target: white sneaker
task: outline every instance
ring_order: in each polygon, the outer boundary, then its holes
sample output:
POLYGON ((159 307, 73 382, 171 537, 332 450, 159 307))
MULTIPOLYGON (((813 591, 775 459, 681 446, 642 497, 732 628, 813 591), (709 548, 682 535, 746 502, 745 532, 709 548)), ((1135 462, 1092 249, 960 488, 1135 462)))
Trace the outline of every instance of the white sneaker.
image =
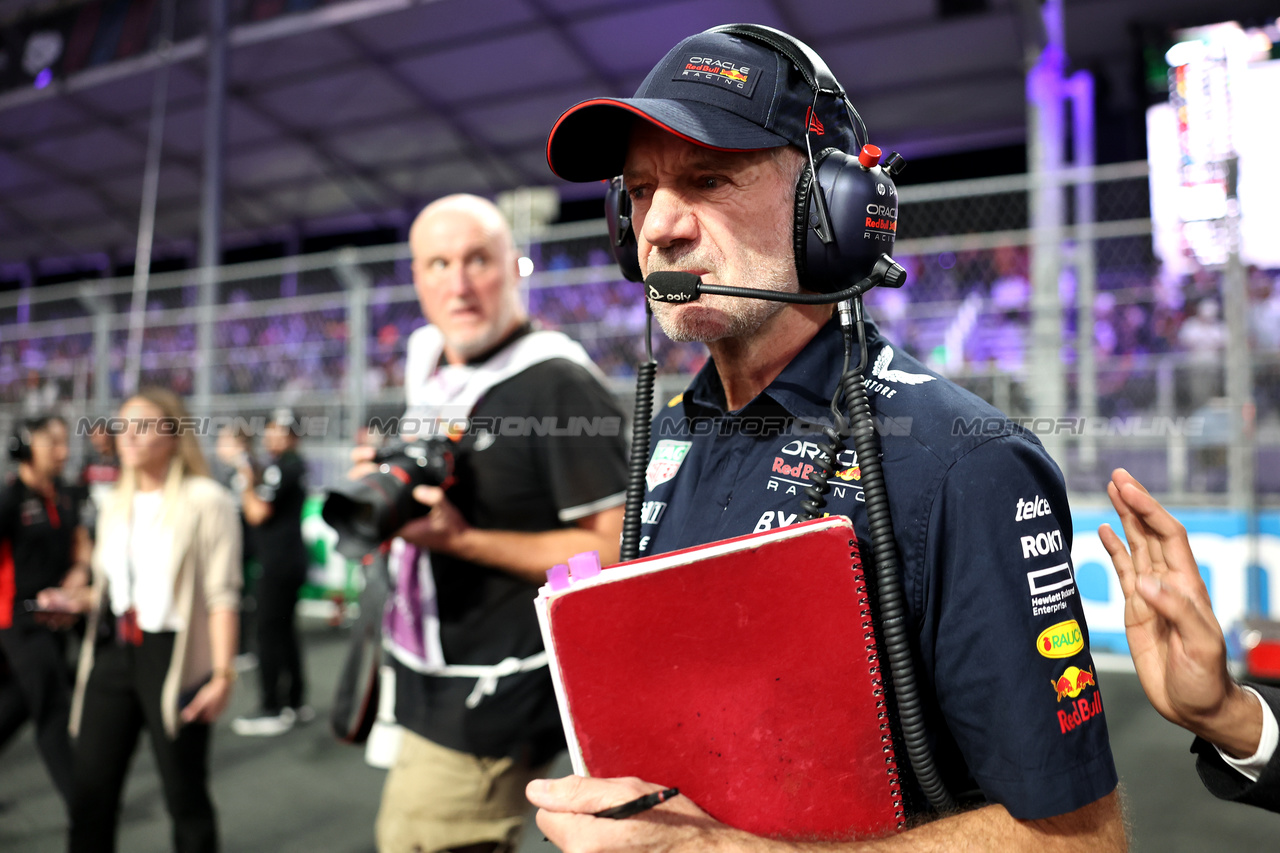
POLYGON ((231 728, 234 733, 244 736, 277 736, 288 732, 294 725, 297 719, 297 715, 293 709, 286 707, 275 713, 267 711, 261 711, 256 714, 238 717, 232 721, 231 728))

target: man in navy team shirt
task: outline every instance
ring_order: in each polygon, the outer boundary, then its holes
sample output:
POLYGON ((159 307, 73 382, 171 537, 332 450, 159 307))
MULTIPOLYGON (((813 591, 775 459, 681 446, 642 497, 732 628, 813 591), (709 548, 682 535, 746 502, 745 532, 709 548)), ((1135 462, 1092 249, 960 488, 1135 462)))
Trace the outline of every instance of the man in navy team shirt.
MULTIPOLYGON (((883 463, 928 732, 943 779, 964 810, 947 816, 929 813, 914 779, 904 773, 911 830, 865 845, 874 849, 1123 850, 1126 844, 1101 698, 1070 557, 1071 520, 1062 476, 1036 437, 893 345, 868 323, 866 387, 882 431, 883 463)), ((579 104, 559 119, 548 144, 549 165, 564 179, 587 181, 624 175, 643 274, 671 269, 695 273, 708 283, 796 292, 799 288, 792 242, 793 197, 805 168, 806 126, 827 129, 812 145, 852 150, 848 120, 832 111, 807 121, 814 93, 787 59, 760 44, 718 32, 687 38, 656 66, 633 99, 597 99, 579 104), (681 73, 691 55, 747 69, 748 85, 731 87, 681 73)), ((843 358, 842 333, 831 308, 707 296, 689 303, 652 305, 669 338, 706 342, 712 357, 685 392, 661 406, 653 424, 640 551, 645 556, 794 523, 823 438, 803 425, 826 422, 843 358)), ((751 836, 719 824, 685 798, 675 798, 643 819, 603 821, 590 813, 654 790, 662 780, 570 779, 532 782, 527 790, 546 835, 566 849, 754 849, 790 845, 751 836)), ((870 536, 858 461, 851 447, 838 457, 826 511, 851 517, 865 556, 870 536)))

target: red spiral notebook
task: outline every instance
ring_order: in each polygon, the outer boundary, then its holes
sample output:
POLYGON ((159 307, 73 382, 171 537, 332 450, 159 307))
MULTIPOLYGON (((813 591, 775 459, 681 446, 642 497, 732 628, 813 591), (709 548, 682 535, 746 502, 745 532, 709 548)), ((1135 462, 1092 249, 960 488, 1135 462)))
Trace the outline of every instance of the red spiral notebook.
POLYGON ((553 581, 542 588, 536 605, 575 773, 597 777, 634 776, 681 791, 719 821, 760 835, 797 839, 846 839, 888 834, 903 827, 903 810, 866 588, 852 526, 846 517, 833 517, 621 564, 592 577, 553 581))

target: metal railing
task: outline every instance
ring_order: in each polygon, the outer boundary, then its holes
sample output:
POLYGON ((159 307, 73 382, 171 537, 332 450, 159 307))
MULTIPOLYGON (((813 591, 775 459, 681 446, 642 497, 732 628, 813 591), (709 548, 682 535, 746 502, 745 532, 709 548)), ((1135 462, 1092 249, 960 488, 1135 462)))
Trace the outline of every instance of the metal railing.
MULTIPOLYGON (((1246 441, 1258 465, 1257 493, 1265 499, 1280 496, 1280 441, 1280 339, 1266 331, 1267 317, 1280 318, 1280 286, 1260 278, 1254 292, 1257 333, 1210 347, 1186 331, 1196 318, 1197 303, 1220 298, 1222 270, 1204 270, 1186 281, 1167 280, 1153 254, 1145 162, 1065 170, 1052 177, 1022 175, 901 188, 897 258, 910 272, 903 291, 876 291, 867 300, 872 315, 890 338, 956 381, 1028 424, 1051 446, 1073 489, 1094 491, 1118 461, 1136 467, 1157 492, 1190 502, 1227 503, 1230 487, 1223 449, 1246 441), (1030 403, 1041 377, 1029 362, 1035 312, 1029 278, 1036 237, 1028 223, 1028 192, 1047 181, 1061 189, 1071 218, 1058 243, 1063 350, 1055 369, 1066 387, 1066 408, 1049 420, 1030 403), (1253 374, 1250 433, 1242 435, 1223 414, 1225 348, 1246 347, 1253 374), (1081 205, 1082 186, 1093 199, 1081 205)), ((324 436, 308 440, 324 480, 345 467, 347 449, 369 416, 398 414, 403 404, 403 361, 408 333, 423 322, 412 285, 406 246, 391 244, 213 268, 215 304, 200 307, 201 270, 154 274, 149 284, 140 378, 189 395, 208 387, 207 398, 191 397, 192 411, 207 415, 262 415, 281 403, 328 423, 324 436)), ((54 407, 73 417, 107 414, 121 398, 131 280, 104 278, 0 294, 0 427, 26 411, 54 407)), ((609 254, 603 221, 551 226, 517 238, 537 270, 523 281, 528 308, 537 321, 581 340, 609 377, 614 390, 628 410, 634 366, 643 356, 643 307, 639 285, 623 281, 609 254)), ((702 346, 673 343, 656 334, 663 395, 675 394, 706 359, 702 346)))

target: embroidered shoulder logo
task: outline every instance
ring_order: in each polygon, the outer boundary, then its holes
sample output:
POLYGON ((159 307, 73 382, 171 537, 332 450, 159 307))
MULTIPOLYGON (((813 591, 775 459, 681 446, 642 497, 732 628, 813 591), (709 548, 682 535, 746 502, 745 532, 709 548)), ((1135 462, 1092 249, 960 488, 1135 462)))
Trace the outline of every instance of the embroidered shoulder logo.
POLYGON ((872 368, 872 374, 885 381, 908 385, 917 385, 935 380, 933 376, 926 374, 917 374, 888 368, 895 354, 891 346, 885 345, 872 368))

